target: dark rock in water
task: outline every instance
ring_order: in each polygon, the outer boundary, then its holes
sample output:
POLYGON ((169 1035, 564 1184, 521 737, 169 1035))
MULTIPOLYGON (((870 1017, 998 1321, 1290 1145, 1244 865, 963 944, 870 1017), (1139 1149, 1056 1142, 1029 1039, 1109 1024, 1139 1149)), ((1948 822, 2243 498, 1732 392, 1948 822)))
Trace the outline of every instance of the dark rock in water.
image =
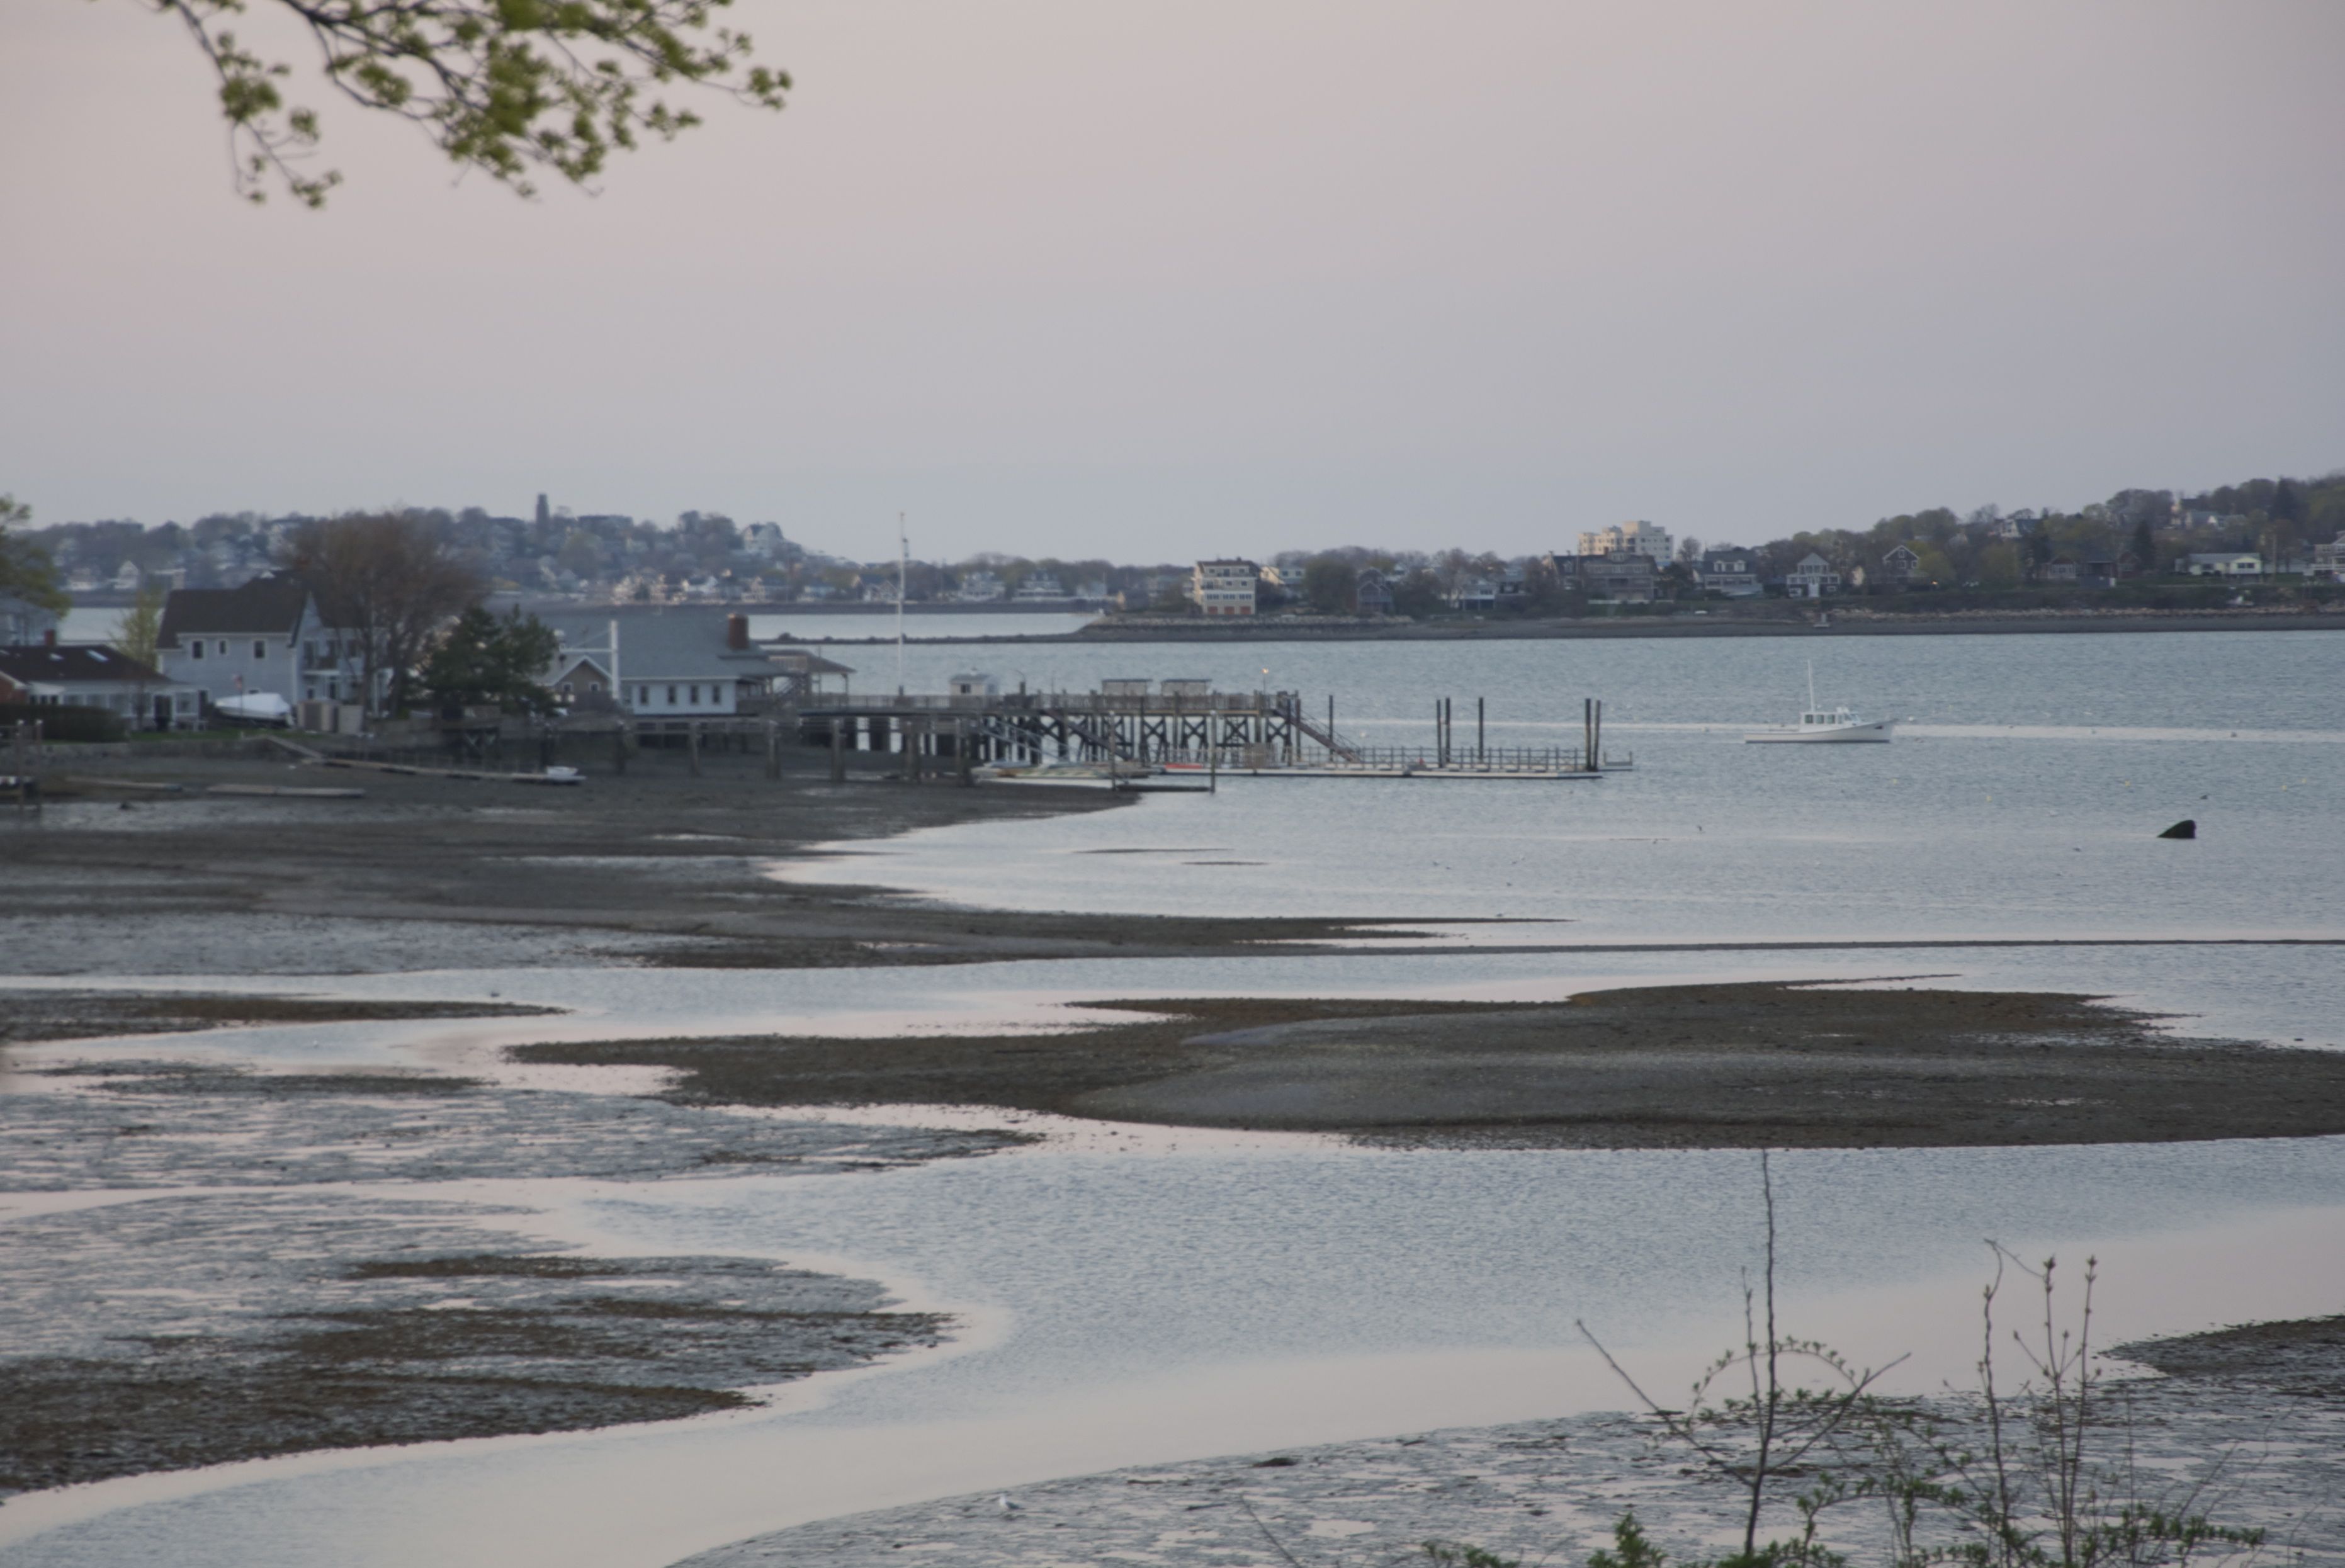
POLYGON ((2197 835, 2197 826, 2195 819, 2186 819, 2174 824, 2157 835, 2163 839, 2194 839, 2197 835))

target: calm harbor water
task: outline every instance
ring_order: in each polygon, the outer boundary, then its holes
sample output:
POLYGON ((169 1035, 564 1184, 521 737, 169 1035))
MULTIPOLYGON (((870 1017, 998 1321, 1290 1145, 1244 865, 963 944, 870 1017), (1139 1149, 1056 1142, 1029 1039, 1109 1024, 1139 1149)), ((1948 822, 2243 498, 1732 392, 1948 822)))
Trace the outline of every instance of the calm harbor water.
MULTIPOLYGON (((1215 797, 1153 796, 1112 813, 922 833, 813 869, 998 906, 1537 918, 1555 925, 1457 929, 1455 951, 840 972, 509 971, 338 979, 350 993, 559 1001, 574 1017, 240 1030, 117 1049, 276 1064, 392 1061, 467 1072, 523 1037, 812 1028, 865 1032, 1048 1021, 1083 996, 1250 992, 1538 997, 1643 980, 1944 975, 1944 984, 2087 990, 2192 1017, 2183 1028, 2345 1047, 2345 969, 2334 946, 2183 946, 1734 949, 1734 943, 2344 936, 2345 636, 2227 634, 1834 640, 1817 657, 1823 696, 1918 722, 1886 748, 1743 748, 1740 727, 1786 719, 1802 699, 1808 647, 1772 642, 1038 649, 1020 679, 1086 689, 1103 674, 1192 675, 1337 695, 1339 723, 1405 737, 1439 694, 1491 698, 1494 742, 1576 720, 1581 693, 1601 694, 1637 772, 1576 785, 1234 781, 1215 797), (1601 952, 1606 944, 1723 944, 1720 950, 1601 952), (2151 836, 2180 815, 2202 821, 2195 844, 2151 836), (1596 951, 1497 952, 1491 941, 1564 943, 1596 951)), ((636 1183, 432 1183, 431 1196, 514 1204, 535 1231, 624 1253, 740 1252, 874 1275, 969 1325, 948 1351, 798 1385, 771 1410, 658 1428, 288 1461, 17 1500, 0 1509, 0 1564, 548 1563, 640 1568, 800 1520, 1117 1465, 1620 1404, 1570 1325, 1583 1316, 1666 1387, 1727 1339, 1756 1236, 1755 1160, 1744 1153, 1387 1153, 1313 1139, 1091 1128, 1030 1151, 879 1174, 636 1183)), ((1782 1158, 1786 1264, 1797 1324, 1874 1361, 1913 1349, 1910 1387, 1960 1377, 1971 1352, 1984 1238, 2104 1261, 2104 1339, 2333 1310, 2345 1290, 2345 1138, 2070 1148, 1806 1152, 1782 1158)), ((909 684, 931 686, 972 650, 920 648, 909 684)))
POLYGON ((1633 752, 1637 771, 1587 784, 1230 779, 1218 795, 1150 796, 1138 810, 929 830, 785 875, 872 882, 971 903, 1019 908, 1561 919, 1560 940, 1634 942, 2344 935, 2345 633, 1867 637, 1816 645, 1754 639, 1601 643, 1442 643, 1055 650, 1051 683, 1087 689, 1104 674, 1209 675, 1224 688, 1257 684, 1336 698, 1338 727, 1381 741, 1426 742, 1436 696, 1487 697, 1491 745, 1575 740, 1582 693, 1606 700, 1608 750, 1633 752), (1751 747, 1746 728, 1787 722, 1802 703, 1809 660, 1824 699, 1914 721, 1889 746, 1751 747), (2196 843, 2158 841, 2156 833, 2184 816, 2201 823, 2196 843))

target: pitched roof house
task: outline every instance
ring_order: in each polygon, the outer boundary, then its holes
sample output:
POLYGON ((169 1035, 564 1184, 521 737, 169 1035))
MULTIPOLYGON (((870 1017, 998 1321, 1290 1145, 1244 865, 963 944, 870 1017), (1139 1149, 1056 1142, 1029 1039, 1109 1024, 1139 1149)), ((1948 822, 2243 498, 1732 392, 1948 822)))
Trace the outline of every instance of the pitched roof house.
POLYGON ((0 644, 33 644, 55 634, 62 619, 55 612, 23 597, 0 590, 0 644))
POLYGON ((191 726, 199 722, 201 703, 198 689, 173 682, 159 672, 104 644, 45 642, 0 646, 0 703, 97 708, 121 715, 133 728, 168 729, 176 725, 191 726))
POLYGON ((1786 588, 1792 597, 1814 599, 1839 591, 1842 577, 1821 553, 1812 551, 1785 574, 1786 588))
POLYGON ((272 693, 290 702, 311 700, 336 702, 361 700, 362 656, 353 636, 328 626, 306 584, 288 575, 269 573, 232 589, 176 590, 167 596, 157 640, 158 664, 170 679, 200 688, 214 702, 228 697, 272 693))
POLYGON ((621 707, 642 717, 714 718, 756 712, 774 697, 788 700, 812 693, 825 676, 851 674, 851 669, 800 648, 752 641, 746 615, 682 607, 616 615, 557 612, 540 617, 563 642, 547 682, 559 698, 585 704, 610 693, 621 707))
POLYGON ((1719 592, 1728 597, 1752 597, 1763 592, 1759 564, 1753 551, 1741 547, 1723 547, 1705 551, 1698 570, 1698 580, 1704 592, 1719 592))

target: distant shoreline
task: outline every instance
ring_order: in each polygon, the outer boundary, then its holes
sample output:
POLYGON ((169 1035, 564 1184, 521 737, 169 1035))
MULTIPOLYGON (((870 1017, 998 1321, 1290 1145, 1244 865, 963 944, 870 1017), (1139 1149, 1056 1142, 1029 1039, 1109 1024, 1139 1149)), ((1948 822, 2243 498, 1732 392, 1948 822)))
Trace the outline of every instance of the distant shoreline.
MULTIPOLYGON (((1743 637, 1812 638, 1842 636, 2345 631, 2345 613, 2231 612, 2115 613, 2088 612, 2076 614, 1941 616, 1906 618, 1863 617, 1820 627, 1811 622, 1684 616, 1624 618, 1619 620, 1414 623, 1334 626, 1286 623, 1267 617, 1246 625, 1226 622, 1122 627, 1098 624, 1065 633, 938 635, 932 622, 917 640, 926 642, 1016 643, 1192 643, 1283 642, 1414 642, 1743 637)), ((801 641, 883 644, 891 638, 824 638, 810 634, 801 641)), ((758 613, 787 613, 762 608, 758 613)))
MULTIPOLYGON (((995 633, 980 629, 985 621, 1007 613, 1081 614, 1081 607, 989 604, 907 604, 906 621, 919 623, 915 640, 931 643, 993 643, 1524 641, 1664 638, 2065 634, 2158 632, 2345 631, 2345 612, 2222 609, 2134 611, 1988 612, 1892 615, 1859 610, 1827 610, 1835 619, 1827 626, 1802 620, 1746 618, 1730 611, 1584 619, 1415 622, 1293 622, 1279 617, 1183 621, 1168 617, 1128 626, 1100 621, 1069 632, 995 633), (964 617, 976 623, 965 632, 939 624, 964 617)), ((893 605, 786 602, 602 605, 500 594, 494 601, 535 612, 605 613, 620 619, 665 611, 699 610, 792 619, 810 623, 788 641, 881 645, 894 641, 888 636, 827 637, 813 627, 831 617, 892 614, 893 605)), ((113 595, 77 595, 76 609, 114 609, 113 595)))

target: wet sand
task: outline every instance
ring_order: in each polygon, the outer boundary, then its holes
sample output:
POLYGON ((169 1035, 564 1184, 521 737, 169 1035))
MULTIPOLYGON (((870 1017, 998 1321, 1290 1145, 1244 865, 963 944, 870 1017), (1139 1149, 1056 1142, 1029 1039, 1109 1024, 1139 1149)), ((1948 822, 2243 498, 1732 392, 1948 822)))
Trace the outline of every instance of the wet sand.
POLYGON ((730 1257, 594 1258, 533 1234, 534 1211, 468 1199, 462 1185, 563 1178, 622 1182, 722 1179, 745 1173, 817 1179, 990 1153, 1030 1141, 1016 1132, 826 1124, 687 1108, 630 1096, 497 1087, 445 1074, 381 1072, 253 1073, 174 1061, 78 1062, 48 1047, 40 1091, 0 1094, 5 1290, 0 1290, 0 1493, 320 1449, 581 1429, 695 1415, 751 1403, 745 1391, 938 1342, 952 1326, 936 1314, 899 1311, 878 1284, 730 1257))
MULTIPOLYGON (((1179 1125, 1321 1130, 1398 1145, 1576 1148, 2003 1144, 2303 1135, 2345 1131, 2345 1057, 2161 1035, 2146 1020, 2067 996, 1747 986, 1670 986, 1528 1007, 1257 999, 1114 1003, 1147 1018, 1054 1037, 655 1040, 523 1047, 525 1060, 655 1065, 680 1075, 661 1098, 527 1093, 416 1074, 259 1076, 117 1061, 63 1092, 4 1096, 16 1192, 208 1186, 209 1195, 116 1204, 65 1225, 11 1221, 11 1278, 50 1282, 25 1295, 0 1378, 0 1485, 41 1485, 321 1446, 586 1427, 726 1407, 743 1388, 933 1340, 945 1323, 890 1310, 876 1286, 772 1270, 747 1280, 725 1259, 656 1259, 661 1296, 519 1239, 501 1250, 481 1235, 497 1218, 465 1204, 388 1205, 309 1190, 327 1182, 588 1175, 616 1180, 683 1179, 749 1167, 817 1175, 1003 1148, 1019 1138, 729 1118, 723 1107, 949 1102, 1179 1125), (90 1285, 170 1277, 211 1304, 153 1321, 91 1309, 90 1285), (298 1261, 239 1249, 292 1232, 310 1244, 298 1261)), ((12 906, 0 919, 9 969, 21 975, 323 974, 480 966, 903 965, 1051 957, 1222 956, 1406 935, 1401 923, 1020 915, 921 904, 859 885, 778 885, 761 866, 816 845, 976 819, 1115 807, 1099 792, 827 781, 826 758, 793 753, 782 781, 764 779, 761 758, 648 754, 576 790, 370 775, 361 801, 181 795, 64 800, 34 817, 0 813, 12 906)), ((114 998, 22 991, 0 996, 0 1028, 25 1041, 226 1024, 488 1012, 242 997, 114 998)), ((260 755, 76 762, 72 772, 195 783, 319 783, 260 755)))
POLYGON ((967 1104, 1142 1123, 1343 1134, 1390 1146, 1583 1148, 1995 1146, 2311 1136, 2345 1132, 2345 1054, 2166 1036, 2147 1018, 2077 996, 1780 984, 1638 987, 1587 994, 1563 1004, 1492 1005, 1243 998, 1086 1002, 1146 1015, 1136 1021, 1051 1035, 854 1039, 785 1037, 548 1043, 516 1047, 522 1061, 664 1067, 683 1075, 668 1094, 683 1103, 787 1105, 967 1104))
MULTIPOLYGON (((1426 1540, 1468 1543, 1523 1563, 1580 1563, 1610 1542, 1613 1522, 1632 1508, 1653 1543, 1675 1561, 1709 1558, 1740 1539, 1741 1498, 1690 1466, 1682 1450, 1653 1442, 1650 1423, 1624 1415, 1595 1415, 1116 1471, 1020 1488, 1005 1513, 992 1494, 954 1497, 803 1525, 693 1556, 677 1568, 753 1568, 815 1563, 842 1568, 934 1560, 979 1568, 1128 1561, 1176 1568, 1422 1563, 1426 1540)), ((2328 1568, 2345 1563, 2345 1321, 2330 1318, 2120 1347, 2120 1355, 2174 1373, 2145 1381, 2107 1384, 2089 1453, 2147 1503, 2266 1532, 2268 1560, 2328 1568), (2299 1386, 2278 1390, 2269 1371, 2276 1358, 2292 1358, 2299 1386)), ((1890 1560, 1882 1505, 1857 1500, 1823 1514, 1822 1540, 1861 1563, 1890 1560)), ((1921 1407, 1975 1436, 1975 1407, 1942 1398, 1921 1407)), ((1770 1514, 1768 1537, 1795 1533, 1790 1506, 1770 1514)), ((1924 1541, 1951 1539, 1951 1532, 1924 1523, 1924 1541)), ((1813 1482, 1806 1468, 1783 1492, 1813 1482)))
POLYGON ((476 1002, 387 1002, 344 999, 176 993, 153 995, 0 988, 0 1045, 142 1034, 186 1033, 212 1028, 273 1024, 317 1024, 360 1021, 547 1015, 560 1010, 552 1007, 476 1002))
POLYGON ((907 785, 870 774, 831 784, 826 754, 790 749, 782 780, 764 778, 763 758, 711 752, 695 777, 680 753, 644 752, 622 776, 596 771, 582 787, 558 788, 292 768, 270 747, 248 758, 135 757, 74 762, 72 774, 152 782, 307 784, 362 780, 363 800, 148 795, 55 801, 38 814, 0 813, 0 859, 8 864, 9 905, 0 916, 6 969, 20 975, 320 974, 624 963, 778 967, 970 962, 998 959, 1228 954, 1264 941, 1308 944, 1379 931, 1378 922, 980 913, 892 897, 853 881, 850 858, 837 886, 783 885, 763 873, 767 862, 810 847, 973 820, 1112 809, 1131 798, 1080 788, 907 785))

